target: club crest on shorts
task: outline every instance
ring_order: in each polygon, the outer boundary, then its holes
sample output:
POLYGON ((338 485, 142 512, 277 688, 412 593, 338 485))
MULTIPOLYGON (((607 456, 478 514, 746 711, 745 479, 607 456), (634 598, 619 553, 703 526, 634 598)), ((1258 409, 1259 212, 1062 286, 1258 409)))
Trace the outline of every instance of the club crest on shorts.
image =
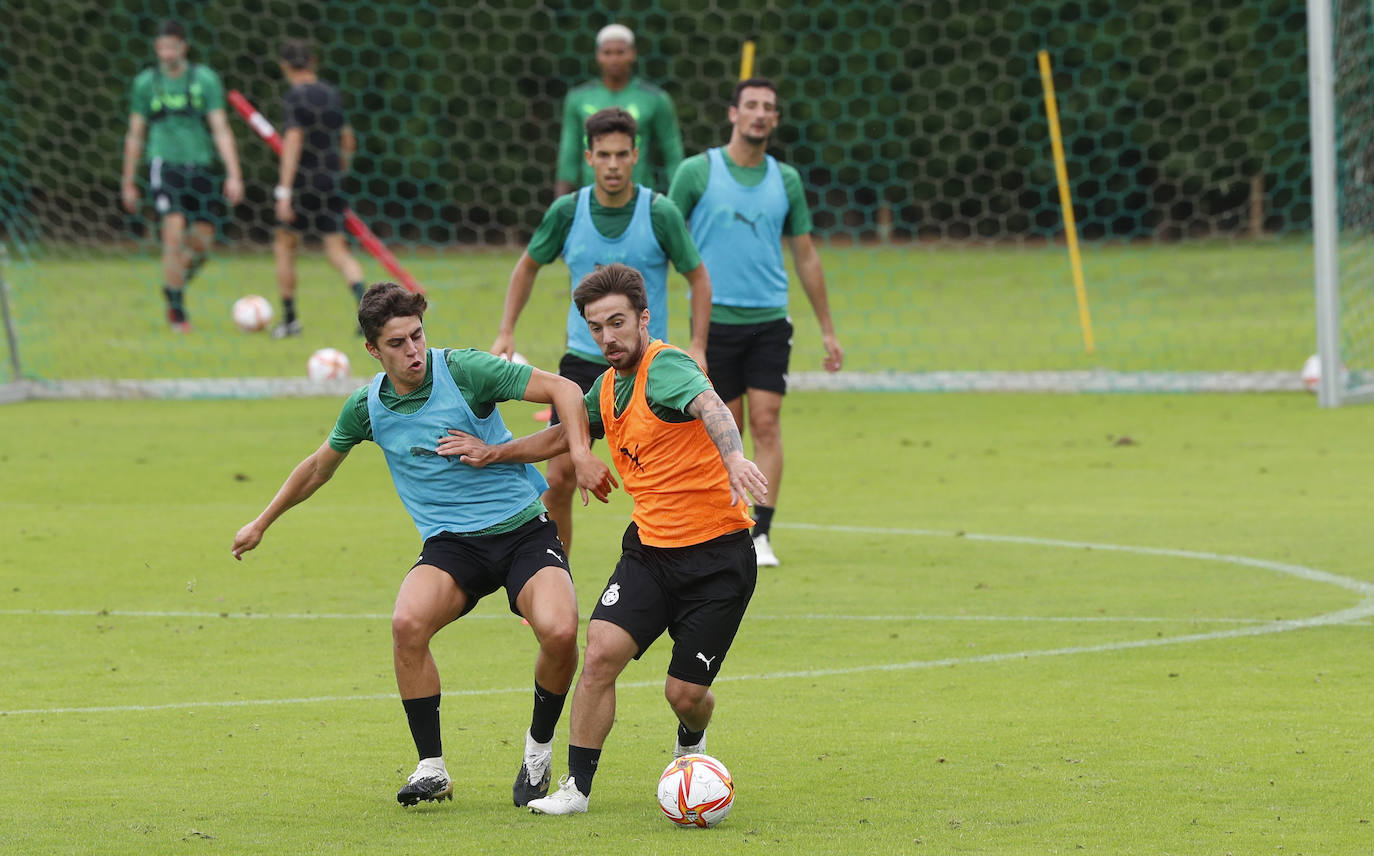
POLYGON ((619 588, 620 584, 611 584, 605 591, 600 601, 603 606, 609 607, 615 605, 618 601, 620 597, 619 588))

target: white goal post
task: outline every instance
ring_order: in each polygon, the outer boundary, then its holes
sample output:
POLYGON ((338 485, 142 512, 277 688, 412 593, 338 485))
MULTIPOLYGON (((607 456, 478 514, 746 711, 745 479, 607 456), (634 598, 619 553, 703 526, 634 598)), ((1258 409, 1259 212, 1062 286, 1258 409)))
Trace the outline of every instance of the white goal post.
POLYGON ((1374 400, 1374 377, 1367 323, 1374 305, 1374 285, 1367 276, 1374 253, 1374 218, 1370 201, 1374 179, 1370 162, 1374 111, 1374 16, 1365 0, 1307 0, 1313 217, 1313 240, 1317 351, 1322 369, 1318 384, 1319 405, 1326 408, 1374 400))

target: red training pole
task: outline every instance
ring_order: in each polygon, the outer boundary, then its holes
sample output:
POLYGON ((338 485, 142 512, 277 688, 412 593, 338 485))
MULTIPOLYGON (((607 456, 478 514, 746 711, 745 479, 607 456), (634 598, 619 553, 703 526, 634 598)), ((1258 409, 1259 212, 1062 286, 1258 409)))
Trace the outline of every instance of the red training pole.
MULTIPOLYGON (((351 209, 347 208, 344 213, 344 226, 373 257, 377 259, 404 287, 413 292, 424 293, 423 289, 372 231, 351 209)), ((230 89, 226 96, 228 101, 262 139, 280 156, 282 149, 282 138, 270 123, 240 92, 230 89)))

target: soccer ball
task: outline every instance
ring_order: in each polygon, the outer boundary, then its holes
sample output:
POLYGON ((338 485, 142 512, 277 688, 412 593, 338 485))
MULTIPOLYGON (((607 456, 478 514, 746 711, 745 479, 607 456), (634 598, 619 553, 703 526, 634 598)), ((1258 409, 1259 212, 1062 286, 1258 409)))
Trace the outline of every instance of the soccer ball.
POLYGON ((232 317, 235 325, 245 332, 256 332, 265 329, 270 323, 273 317, 273 311, 270 303, 264 297, 257 295, 249 295, 236 300, 232 308, 232 317))
MULTIPOLYGON (((1301 371, 1301 377, 1304 387, 1310 392, 1317 393, 1321 378, 1321 363, 1319 355, 1313 353, 1305 362, 1301 371)), ((1349 381, 1349 369, 1343 364, 1339 373, 1339 384, 1343 386, 1347 385, 1349 381)))
POLYGON ((318 382, 348 377, 350 369, 350 364, 346 354, 334 348, 324 348, 316 351, 310 356, 307 365, 307 375, 313 381, 318 382))
POLYGON ((512 352, 510 359, 512 363, 520 365, 529 365, 529 362, 525 356, 518 352, 512 352))
POLYGON ((1304 387, 1311 392, 1316 392, 1318 386, 1320 381, 1320 360, 1319 355, 1313 354, 1305 361, 1301 371, 1301 377, 1304 387))
POLYGON ((663 772, 658 783, 657 794, 659 805, 664 815, 677 826, 706 828, 715 826, 729 814, 734 800, 734 783, 727 769, 719 760, 705 754, 689 754, 673 760, 663 772))

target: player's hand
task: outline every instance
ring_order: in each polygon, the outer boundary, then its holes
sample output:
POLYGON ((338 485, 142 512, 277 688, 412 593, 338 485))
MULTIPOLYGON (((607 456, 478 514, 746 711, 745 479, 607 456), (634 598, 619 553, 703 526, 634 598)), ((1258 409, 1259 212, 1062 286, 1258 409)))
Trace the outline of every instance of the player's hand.
POLYGON ((124 209, 129 213, 136 213, 140 197, 138 189, 135 183, 131 181, 129 182, 123 182, 121 186, 121 198, 124 209))
POLYGON ((725 463, 731 489, 731 507, 740 501, 749 502, 749 497, 753 497, 753 504, 765 504, 767 497, 767 479, 753 462, 736 452, 725 463))
POLYGON ((822 364, 826 371, 833 373, 841 370, 843 363, 843 350, 834 334, 823 335, 823 344, 827 354, 822 364))
POLYGON ((507 333, 499 333, 490 350, 491 354, 510 360, 514 352, 514 347, 513 334, 507 333))
POLYGON ((618 487, 618 483, 605 463, 588 449, 573 455, 573 459, 583 506, 589 505, 588 491, 602 503, 608 503, 609 493, 618 487))
POLYGON ((255 548, 260 543, 264 533, 255 521, 242 527, 236 534, 233 545, 230 552, 236 560, 241 560, 242 554, 255 548))
POLYGON ((288 197, 284 199, 280 199, 275 202, 275 212, 279 221, 283 223, 290 223, 294 221, 295 215, 291 198, 288 197))
POLYGON ((694 342, 688 347, 687 352, 698 365, 704 374, 708 374, 705 345, 694 342))
POLYGON ((242 201, 244 194, 244 190, 242 180, 238 178, 226 178, 224 185, 224 195, 227 202, 231 205, 235 205, 242 201))
POLYGON ((481 468, 496 461, 495 447, 489 445, 474 436, 455 429, 449 429, 447 436, 440 438, 436 450, 439 455, 447 457, 457 457, 460 462, 477 468, 481 468))

